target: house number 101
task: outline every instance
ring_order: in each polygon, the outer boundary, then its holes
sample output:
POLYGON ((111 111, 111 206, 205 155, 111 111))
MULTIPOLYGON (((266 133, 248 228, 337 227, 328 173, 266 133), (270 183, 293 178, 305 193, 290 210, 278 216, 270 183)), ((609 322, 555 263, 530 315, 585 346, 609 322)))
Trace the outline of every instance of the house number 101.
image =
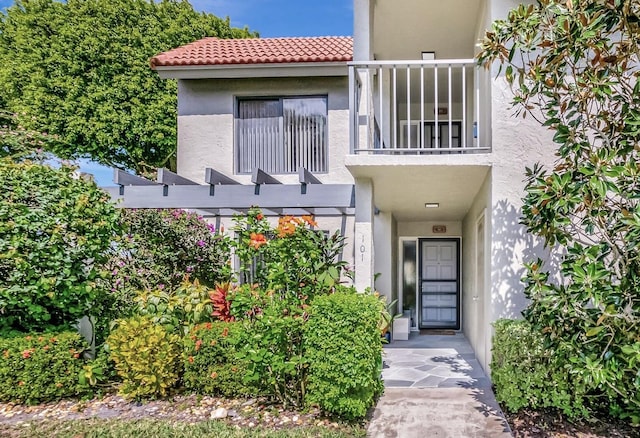
POLYGON ((366 250, 366 247, 364 243, 365 238, 364 234, 362 237, 362 241, 363 243, 361 244, 359 250, 360 248, 361 256, 361 260, 364 261, 364 254, 366 250))

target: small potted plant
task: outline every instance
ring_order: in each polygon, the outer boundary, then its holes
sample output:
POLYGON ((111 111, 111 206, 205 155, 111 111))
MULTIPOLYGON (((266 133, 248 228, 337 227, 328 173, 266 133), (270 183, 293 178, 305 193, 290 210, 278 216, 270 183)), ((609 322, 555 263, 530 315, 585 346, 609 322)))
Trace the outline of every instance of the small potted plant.
POLYGON ((398 300, 394 300, 389 303, 386 303, 386 296, 380 296, 381 301, 385 302, 385 307, 381 313, 381 317, 379 323, 379 327, 381 334, 384 343, 389 343, 391 340, 391 332, 393 325, 394 320, 402 315, 393 312, 398 300))

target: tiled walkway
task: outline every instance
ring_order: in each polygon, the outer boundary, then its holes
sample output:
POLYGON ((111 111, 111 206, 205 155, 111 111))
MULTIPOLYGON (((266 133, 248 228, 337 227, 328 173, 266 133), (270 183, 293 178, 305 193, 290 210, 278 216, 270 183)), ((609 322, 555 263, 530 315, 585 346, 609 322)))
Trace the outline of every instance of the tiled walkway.
POLYGON ((454 335, 421 335, 414 333, 409 341, 396 341, 385 347, 383 376, 385 387, 440 388, 460 387, 467 388, 490 388, 490 381, 486 376, 475 356, 472 349, 462 334, 458 333, 454 335))
POLYGON ((460 332, 453 335, 421 335, 413 332, 409 341, 397 341, 385 346, 383 376, 385 383, 385 392, 379 401, 368 429, 368 436, 376 438, 422 438, 506 438, 512 435, 491 389, 490 381, 480 366, 466 338, 460 332))

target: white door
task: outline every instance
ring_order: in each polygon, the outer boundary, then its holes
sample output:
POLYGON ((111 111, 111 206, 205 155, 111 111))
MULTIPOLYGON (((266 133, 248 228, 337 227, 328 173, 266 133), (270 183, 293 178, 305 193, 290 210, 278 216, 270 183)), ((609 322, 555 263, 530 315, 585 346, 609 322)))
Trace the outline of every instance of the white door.
POLYGON ((455 239, 420 239, 420 324, 420 328, 448 328, 459 329, 459 241, 455 239))

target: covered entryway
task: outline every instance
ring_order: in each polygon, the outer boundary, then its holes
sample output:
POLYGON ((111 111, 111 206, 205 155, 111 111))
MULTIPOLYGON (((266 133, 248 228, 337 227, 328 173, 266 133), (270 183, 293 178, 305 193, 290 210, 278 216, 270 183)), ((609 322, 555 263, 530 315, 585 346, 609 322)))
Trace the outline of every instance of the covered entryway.
POLYGON ((491 167, 485 155, 469 155, 414 157, 389 157, 385 160, 376 155, 348 156, 348 168, 356 178, 356 224, 361 219, 363 231, 357 240, 361 248, 376 247, 372 260, 366 257, 371 253, 365 252, 357 255, 376 276, 375 289, 392 303, 397 299, 396 313, 400 315, 394 322, 396 340, 402 342, 406 330, 413 332, 436 329, 463 333, 476 352, 483 367, 488 367, 491 331, 491 260, 492 224, 490 219, 478 223, 480 217, 491 208, 492 184, 491 167), (369 237, 367 241, 365 225, 371 226, 369 237), (358 216, 360 206, 364 211, 358 216))
POLYGON ((460 239, 430 238, 428 239, 419 239, 419 283, 420 287, 419 302, 420 313, 419 328, 460 329, 460 239))

